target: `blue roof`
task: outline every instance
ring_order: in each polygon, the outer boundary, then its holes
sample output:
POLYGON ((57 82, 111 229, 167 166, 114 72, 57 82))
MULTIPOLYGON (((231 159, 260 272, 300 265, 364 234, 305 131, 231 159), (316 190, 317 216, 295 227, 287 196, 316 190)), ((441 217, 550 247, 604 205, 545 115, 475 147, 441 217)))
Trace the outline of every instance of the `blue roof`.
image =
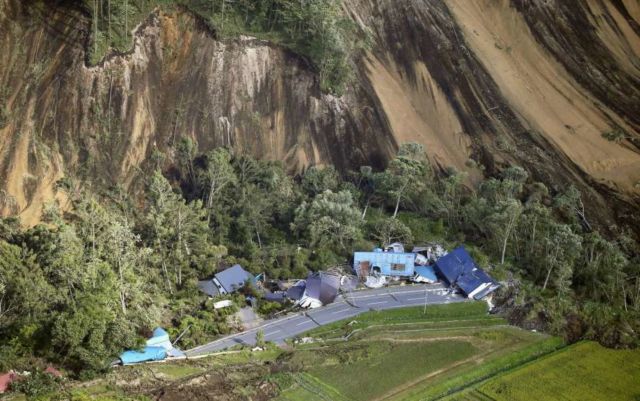
POLYGON ((252 281, 254 279, 253 275, 245 270, 238 264, 237 264, 215 275, 215 277, 225 290, 229 293, 233 292, 240 288, 244 286, 244 285, 247 280, 252 281))
POLYGON ((125 351, 120 355, 120 359, 124 365, 132 364, 149 361, 154 361, 163 360, 167 357, 167 353, 165 349, 161 347, 147 346, 141 351, 125 351))
POLYGON ((467 295, 473 294, 475 299, 480 299, 499 287, 491 277, 482 269, 476 264, 466 250, 462 246, 453 250, 453 251, 437 260, 435 265, 439 272, 446 280, 451 285, 455 285, 467 295), (479 291, 474 293, 477 289, 479 291))
POLYGON ((433 267, 431 266, 416 266, 415 269, 415 273, 425 278, 434 282, 438 280, 437 279, 435 271, 433 267))
POLYGON ((381 275, 392 276, 410 277, 414 274, 415 262, 415 254, 411 253, 385 252, 377 252, 355 252, 353 268, 358 276, 368 275, 378 271, 381 275), (368 268, 368 271, 363 271, 368 268))
POLYGON ((462 246, 455 249, 446 255, 439 258, 436 262, 436 266, 441 275, 444 277, 449 284, 455 283, 460 276, 466 271, 470 271, 478 267, 465 249, 462 246))

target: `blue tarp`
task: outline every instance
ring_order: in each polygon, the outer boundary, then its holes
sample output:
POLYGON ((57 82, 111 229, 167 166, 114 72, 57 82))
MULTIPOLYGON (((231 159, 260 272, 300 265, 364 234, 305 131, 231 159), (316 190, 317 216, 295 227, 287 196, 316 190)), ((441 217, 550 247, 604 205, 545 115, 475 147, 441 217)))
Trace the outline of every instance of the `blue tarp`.
POLYGON ((466 250, 462 246, 453 250, 453 251, 437 260, 435 266, 440 275, 446 280, 449 285, 455 285, 467 296, 473 295, 474 299, 480 299, 499 287, 499 285, 482 269, 478 267, 466 250))
POLYGON ((123 365, 127 365, 132 364, 149 361, 156 361, 163 360, 167 357, 167 353, 165 349, 161 347, 151 346, 147 346, 141 351, 125 351, 120 355, 120 359, 123 365))

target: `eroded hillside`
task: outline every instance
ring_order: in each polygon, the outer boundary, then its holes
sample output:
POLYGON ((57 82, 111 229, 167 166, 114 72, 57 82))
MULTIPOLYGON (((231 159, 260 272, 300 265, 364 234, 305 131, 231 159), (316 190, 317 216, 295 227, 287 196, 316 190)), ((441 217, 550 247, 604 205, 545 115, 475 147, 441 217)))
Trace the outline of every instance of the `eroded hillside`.
POLYGON ((576 4, 559 1, 491 0, 482 1, 346 0, 344 9, 374 39, 372 49, 358 59, 357 78, 341 98, 321 93, 314 69, 302 58, 269 42, 247 37, 221 40, 194 16, 183 10, 156 10, 136 29, 133 47, 129 53, 109 55, 97 66, 87 66, 85 53, 91 25, 87 14, 72 4, 63 3, 50 9, 27 2, 0 0, 0 77, 2 108, 0 131, 0 207, 4 215, 19 214, 28 225, 37 221, 45 201, 67 202, 55 183, 65 176, 132 189, 143 182, 143 172, 158 166, 168 170, 174 157, 176 141, 186 136, 197 142, 201 150, 227 145, 263 158, 283 160, 292 172, 311 164, 333 164, 343 169, 364 164, 382 166, 401 142, 423 142, 433 163, 444 169, 450 166, 470 172, 471 180, 511 164, 521 165, 556 192, 574 183, 582 192, 590 218, 605 227, 618 223, 640 226, 640 8, 636 0, 590 1, 576 4), (622 132, 620 142, 606 140, 602 133, 622 132))

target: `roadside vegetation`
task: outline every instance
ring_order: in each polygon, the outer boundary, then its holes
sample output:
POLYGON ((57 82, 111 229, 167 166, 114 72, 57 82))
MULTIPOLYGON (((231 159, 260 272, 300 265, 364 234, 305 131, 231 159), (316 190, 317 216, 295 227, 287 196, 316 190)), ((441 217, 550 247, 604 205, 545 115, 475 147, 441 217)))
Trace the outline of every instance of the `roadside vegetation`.
POLYGON ((357 30, 355 23, 346 16, 339 0, 313 0, 307 1, 287 0, 125 0, 83 0, 91 16, 91 46, 88 50, 90 63, 97 63, 111 51, 124 52, 129 51, 133 44, 132 38, 134 28, 146 19, 155 8, 169 9, 178 7, 187 10, 203 20, 219 39, 234 38, 240 35, 249 35, 268 40, 288 48, 308 60, 317 71, 322 90, 340 95, 353 77, 353 55, 366 47, 367 35, 357 30))
MULTIPOLYGON (((265 273, 269 279, 303 278, 309 272, 347 264, 353 250, 366 250, 387 241, 403 240, 409 246, 436 240, 449 248, 464 243, 477 261, 504 284, 495 301, 506 321, 564 337, 571 342, 581 339, 594 339, 609 347, 632 347, 638 344, 640 297, 638 245, 623 231, 607 239, 589 226, 581 195, 574 187, 552 194, 543 184, 532 181, 524 169, 514 166, 470 189, 464 173, 450 169, 439 172, 430 165, 421 146, 405 143, 385 170, 377 171, 365 166, 357 171, 340 174, 332 168, 309 168, 300 176, 290 177, 280 163, 259 160, 221 148, 203 154, 188 138, 178 142, 175 161, 162 172, 148 173, 144 191, 131 197, 120 187, 90 190, 70 177, 57 183, 73 202, 73 210, 62 214, 54 203, 43 210, 43 224, 25 230, 15 218, 0 219, 0 370, 26 370, 52 363, 83 379, 104 371, 122 350, 138 347, 154 327, 165 326, 173 338, 189 327, 177 346, 191 347, 235 330, 228 316, 234 310, 214 310, 210 302, 196 288, 197 279, 211 276, 218 269, 238 262, 254 274, 265 273)), ((419 309, 394 312, 390 316, 414 313, 416 322, 421 320, 419 309)), ((365 315, 361 321, 375 323, 376 315, 365 315)), ((242 307, 244 296, 240 293, 234 303, 242 307)))

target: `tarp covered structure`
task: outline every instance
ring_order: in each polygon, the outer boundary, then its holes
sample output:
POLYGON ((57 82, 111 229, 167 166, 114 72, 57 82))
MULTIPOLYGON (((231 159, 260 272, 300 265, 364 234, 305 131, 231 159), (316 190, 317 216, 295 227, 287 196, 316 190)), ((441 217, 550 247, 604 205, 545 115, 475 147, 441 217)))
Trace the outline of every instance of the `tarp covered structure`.
POLYGON ((438 259, 435 264, 437 272, 450 286, 454 286, 460 289, 468 298, 480 299, 489 294, 500 286, 482 269, 478 266, 462 245, 448 254, 438 259))

